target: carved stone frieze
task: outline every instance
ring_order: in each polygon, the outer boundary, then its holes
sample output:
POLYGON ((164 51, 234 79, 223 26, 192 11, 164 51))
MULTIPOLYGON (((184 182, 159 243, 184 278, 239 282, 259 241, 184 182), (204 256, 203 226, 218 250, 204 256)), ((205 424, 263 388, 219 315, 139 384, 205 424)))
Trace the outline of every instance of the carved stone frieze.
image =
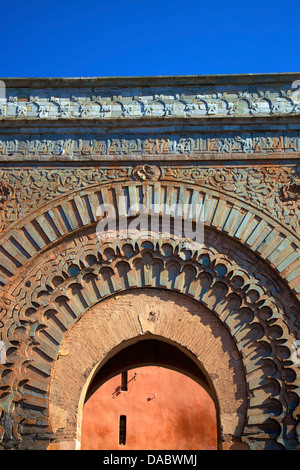
POLYGON ((15 118, 66 119, 97 119, 154 117, 183 117, 194 118, 206 116, 248 116, 286 114, 300 113, 299 103, 295 98, 292 82, 271 87, 263 84, 248 85, 206 86, 200 85, 192 87, 172 85, 166 93, 165 89, 153 86, 149 88, 125 88, 119 85, 114 91, 105 87, 94 90, 86 88, 58 89, 37 89, 33 90, 12 88, 8 90, 6 100, 2 103, 0 119, 15 118))
POLYGON ((157 158, 157 156, 164 159, 179 159, 186 155, 192 160, 207 156, 214 157, 247 156, 248 158, 252 155, 260 156, 277 157, 283 154, 292 157, 300 154, 300 131, 296 130, 292 131, 288 130, 282 131, 275 130, 270 131, 240 132, 222 132, 221 130, 217 133, 200 132, 196 133, 187 132, 180 134, 161 133, 161 129, 151 133, 142 133, 136 132, 132 134, 127 133, 121 134, 110 133, 109 137, 88 132, 81 136, 74 134, 62 134, 56 133, 55 136, 37 135, 33 134, 29 136, 25 134, 12 137, 5 135, 0 136, 0 160, 37 160, 41 161, 54 159, 58 161, 71 160, 109 160, 127 157, 133 160, 157 158))

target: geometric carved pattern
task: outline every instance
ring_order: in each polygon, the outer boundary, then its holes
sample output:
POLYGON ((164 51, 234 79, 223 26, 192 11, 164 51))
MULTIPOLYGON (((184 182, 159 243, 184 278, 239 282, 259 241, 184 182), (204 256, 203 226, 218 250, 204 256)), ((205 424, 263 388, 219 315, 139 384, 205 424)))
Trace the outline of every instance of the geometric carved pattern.
POLYGON ((0 288, 10 282, 17 273, 36 255, 50 246, 84 227, 95 226, 99 218, 96 212, 100 204, 107 203, 113 205, 119 214, 118 204, 120 195, 128 198, 128 203, 131 207, 141 203, 148 209, 152 203, 159 204, 165 203, 171 205, 175 202, 179 204, 189 203, 192 208, 191 218, 195 217, 197 204, 203 204, 203 211, 205 218, 205 226, 213 228, 245 244, 254 252, 274 268, 296 294, 300 296, 299 269, 299 252, 297 238, 291 236, 286 229, 275 224, 263 211, 255 212, 249 205, 228 196, 224 198, 218 189, 207 190, 200 186, 178 183, 174 181, 170 184, 165 184, 162 180, 152 183, 123 182, 106 185, 97 185, 74 191, 55 199, 30 215, 18 221, 5 233, 1 239, 0 278, 0 288))
POLYGON ((251 155, 255 160, 266 156, 283 158, 283 154, 294 159, 299 155, 300 147, 300 134, 298 128, 291 130, 276 129, 275 124, 273 130, 260 125, 254 132, 241 125, 238 129, 230 123, 226 130, 221 127, 217 133, 204 129, 200 132, 188 130, 184 130, 178 135, 157 126, 154 131, 150 128, 147 133, 138 130, 133 134, 126 129, 122 132, 111 127, 108 136, 98 131, 91 133, 91 128, 84 129, 77 121, 76 126, 78 131, 61 133, 61 128, 51 137, 44 127, 44 135, 36 132, 31 134, 25 133, 10 135, 0 134, 0 155, 4 161, 43 160, 56 160, 60 162, 75 160, 87 160, 88 156, 95 160, 99 159, 109 161, 126 157, 130 160, 141 159, 145 161, 162 160, 166 157, 180 160, 184 157, 188 157, 192 160, 207 159, 208 154, 219 159, 227 159, 231 157, 235 159, 247 157, 251 155))
POLYGON ((58 172, 54 169, 33 169, 15 168, 11 170, 0 170, 1 183, 0 192, 0 213, 1 217, 0 230, 4 229, 14 222, 51 200, 81 188, 86 188, 101 184, 135 180, 140 181, 159 181, 166 182, 179 181, 193 183, 199 186, 218 191, 236 198, 259 210, 263 210, 276 221, 287 227, 293 235, 300 237, 300 223, 299 218, 300 202, 299 198, 300 168, 283 166, 254 166, 235 168, 223 166, 211 168, 197 165, 165 166, 143 164, 143 165, 129 165, 111 168, 74 168, 62 169, 58 172))
POLYGON ((141 240, 134 242, 127 240, 120 240, 116 243, 99 244, 94 233, 87 234, 66 243, 40 259, 19 284, 10 293, 11 302, 0 320, 6 324, 2 334, 2 339, 6 345, 6 364, 1 366, 2 374, 0 402, 7 423, 2 432, 3 445, 14 445, 18 448, 27 447, 36 433, 45 442, 55 438, 49 422, 49 386, 53 367, 59 353, 60 344, 71 327, 91 306, 116 293, 137 288, 152 287, 172 290, 189 296, 200 302, 216 315, 229 331, 236 344, 244 368, 249 394, 247 418, 241 437, 253 449, 262 443, 269 448, 295 448, 297 444, 297 421, 299 402, 299 368, 291 359, 291 345, 299 333, 299 305, 292 296, 283 298, 279 280, 273 280, 267 268, 262 272, 243 250, 239 252, 223 238, 209 231, 202 251, 189 252, 177 241, 170 239, 157 242, 141 240))

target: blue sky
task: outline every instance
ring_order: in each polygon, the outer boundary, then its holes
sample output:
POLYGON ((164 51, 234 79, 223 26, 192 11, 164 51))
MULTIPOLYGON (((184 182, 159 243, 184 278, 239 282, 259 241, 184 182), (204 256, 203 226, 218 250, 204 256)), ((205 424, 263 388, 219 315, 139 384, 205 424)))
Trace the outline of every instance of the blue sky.
POLYGON ((8 1, 2 0, 0 8, 1 27, 0 77, 59 77, 185 75, 257 73, 300 72, 300 0, 252 0, 247 1, 239 0, 113 0, 109 1, 93 0, 78 1, 50 0, 35 1, 15 0, 8 1))

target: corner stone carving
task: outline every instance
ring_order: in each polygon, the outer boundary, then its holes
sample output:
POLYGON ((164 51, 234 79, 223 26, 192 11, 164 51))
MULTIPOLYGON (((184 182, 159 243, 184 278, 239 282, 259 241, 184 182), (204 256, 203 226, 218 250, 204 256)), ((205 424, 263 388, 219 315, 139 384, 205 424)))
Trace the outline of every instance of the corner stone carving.
POLYGON ((16 432, 14 424, 8 413, 7 413, 3 410, 0 407, 0 443, 5 439, 9 439, 12 443, 16 438, 16 432))

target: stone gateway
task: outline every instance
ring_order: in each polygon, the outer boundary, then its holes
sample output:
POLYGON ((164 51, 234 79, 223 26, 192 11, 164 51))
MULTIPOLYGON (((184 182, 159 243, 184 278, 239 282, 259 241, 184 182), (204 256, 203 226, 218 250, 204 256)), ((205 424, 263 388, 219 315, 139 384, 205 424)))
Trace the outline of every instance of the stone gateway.
POLYGON ((300 445, 300 270, 299 251, 300 167, 300 103, 294 85, 298 74, 271 74, 267 75, 241 75, 115 78, 15 78, 4 79, 5 97, 0 102, 0 447, 8 450, 41 449, 80 449, 83 405, 89 394, 110 378, 126 369, 152 364, 149 344, 158 346, 161 365, 192 377, 207 391, 216 405, 218 449, 296 450, 300 445), (124 217, 130 222, 145 210, 157 220, 155 234, 145 231, 133 238, 120 233, 124 217), (194 227, 201 218, 204 238, 196 246, 177 234, 178 216, 187 218, 194 227), (113 209, 116 230, 100 238, 96 228, 107 215, 106 207, 113 209), (171 208, 166 229, 161 207, 171 208))

